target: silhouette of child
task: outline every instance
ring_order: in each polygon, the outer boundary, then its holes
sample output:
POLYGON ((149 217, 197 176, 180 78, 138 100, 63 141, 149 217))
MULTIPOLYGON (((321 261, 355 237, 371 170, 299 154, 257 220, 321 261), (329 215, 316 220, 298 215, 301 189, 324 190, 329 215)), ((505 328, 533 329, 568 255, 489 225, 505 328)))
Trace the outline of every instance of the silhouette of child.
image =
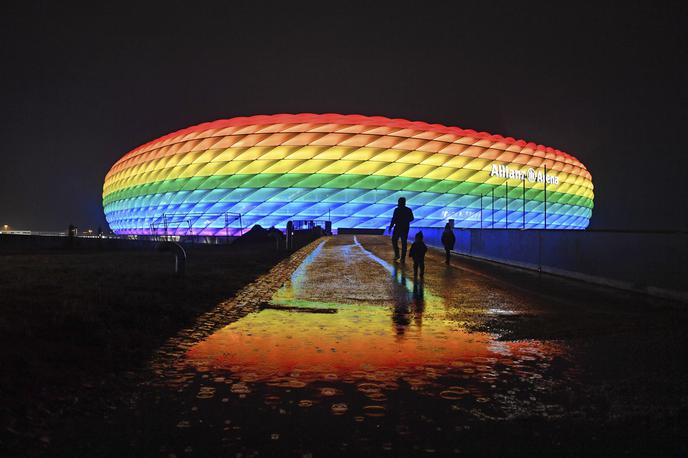
POLYGON ((413 260, 414 279, 418 276, 418 271, 420 268, 420 277, 423 278, 424 276, 424 258, 427 251, 427 247, 423 241, 423 235, 421 231, 415 234, 415 239, 413 243, 410 248, 409 255, 413 260))

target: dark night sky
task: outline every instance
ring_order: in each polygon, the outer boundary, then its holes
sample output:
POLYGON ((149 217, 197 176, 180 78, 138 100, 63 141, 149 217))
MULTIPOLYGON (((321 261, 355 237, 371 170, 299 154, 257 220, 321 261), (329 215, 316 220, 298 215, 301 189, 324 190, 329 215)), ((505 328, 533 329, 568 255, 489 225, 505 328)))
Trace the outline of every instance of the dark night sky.
POLYGON ((82 228, 106 226, 100 202, 104 175, 119 157, 136 146, 177 129, 205 121, 252 114, 330 112, 388 116, 452 125, 522 138, 562 149, 578 157, 591 171, 596 192, 592 223, 593 228, 688 229, 688 163, 686 155, 688 56, 687 7, 657 2, 617 2, 618 6, 569 1, 569 6, 520 2, 431 2, 381 4, 348 2, 303 4, 281 1, 278 8, 263 2, 111 2, 74 4, 69 2, 3 2, 0 23, 2 150, 0 158, 0 224, 39 230, 64 230, 71 221, 82 228))

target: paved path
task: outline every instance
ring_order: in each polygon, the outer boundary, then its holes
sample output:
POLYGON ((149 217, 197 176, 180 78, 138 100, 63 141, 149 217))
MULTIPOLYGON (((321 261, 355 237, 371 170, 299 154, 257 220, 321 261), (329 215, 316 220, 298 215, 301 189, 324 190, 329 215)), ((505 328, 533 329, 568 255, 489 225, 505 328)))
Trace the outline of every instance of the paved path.
POLYGON ((113 419, 135 450, 170 456, 229 454, 233 456, 443 455, 470 452, 511 453, 523 446, 532 452, 583 453, 586 448, 575 434, 592 434, 613 415, 632 416, 628 409, 650 416, 653 404, 686 403, 685 374, 685 364, 676 359, 645 372, 636 384, 669 390, 665 396, 654 393, 629 396, 616 391, 615 383, 628 380, 635 364, 653 364, 655 349, 678 344, 676 340, 656 344, 657 333, 647 332, 649 307, 656 307, 650 320, 660 329, 676 318, 672 311, 633 297, 575 284, 463 261, 445 267, 440 251, 429 251, 425 278, 414 282, 411 265, 392 263, 388 237, 341 236, 322 239, 280 265, 165 346, 153 363, 157 378, 145 388, 138 405, 125 425, 121 416, 113 419), (615 367, 613 376, 604 373, 607 367, 615 367))

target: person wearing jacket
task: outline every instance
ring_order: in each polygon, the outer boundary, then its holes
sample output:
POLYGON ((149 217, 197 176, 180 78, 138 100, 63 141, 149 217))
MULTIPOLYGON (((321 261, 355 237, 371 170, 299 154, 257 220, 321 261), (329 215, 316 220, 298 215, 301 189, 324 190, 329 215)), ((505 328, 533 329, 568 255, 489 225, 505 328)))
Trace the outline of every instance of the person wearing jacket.
POLYGON ((419 270, 421 279, 424 277, 424 258, 427 251, 427 247, 423 241, 423 233, 419 231, 415 236, 415 240, 411 246, 409 253, 409 256, 413 259, 413 263, 414 279, 418 277, 419 270))
POLYGON ((448 266, 450 263, 451 252, 455 245, 455 236, 452 228, 450 223, 446 223, 445 227, 441 237, 441 241, 444 247, 445 251, 445 262, 448 266))
POLYGON ((394 261, 399 260, 400 256, 398 242, 401 238, 401 262, 404 263, 407 251, 407 243, 410 226, 410 222, 414 220, 413 214, 410 208, 406 207, 406 200, 403 196, 398 199, 398 205, 395 209, 393 215, 389 228, 392 233, 392 243, 395 256, 394 261))

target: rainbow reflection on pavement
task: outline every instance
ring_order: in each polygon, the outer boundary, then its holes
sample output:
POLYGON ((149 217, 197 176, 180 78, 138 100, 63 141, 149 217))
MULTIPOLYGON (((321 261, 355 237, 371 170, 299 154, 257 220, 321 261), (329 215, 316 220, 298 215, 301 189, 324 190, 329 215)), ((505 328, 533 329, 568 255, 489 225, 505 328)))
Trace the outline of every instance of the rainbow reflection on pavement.
POLYGON ((447 400, 455 409, 466 410, 476 417, 505 418, 545 411, 555 415, 566 408, 545 395, 553 382, 546 379, 552 360, 565 357, 565 351, 556 344, 538 341, 501 342, 494 334, 467 331, 462 321, 456 319, 456 308, 462 307, 449 294, 432 291, 430 287, 406 277, 405 269, 389 264, 364 248, 357 239, 338 237, 321 244, 274 296, 269 308, 250 314, 227 326, 191 348, 179 364, 191 377, 180 380, 199 383, 199 395, 208 396, 205 382, 197 380, 198 373, 208 375, 207 380, 221 380, 212 392, 225 391, 229 397, 245 400, 282 403, 285 398, 291 399, 290 409, 319 406, 336 415, 383 416, 389 408, 387 401, 400 390, 419 396, 447 400), (325 309, 335 313, 314 313, 325 309))

